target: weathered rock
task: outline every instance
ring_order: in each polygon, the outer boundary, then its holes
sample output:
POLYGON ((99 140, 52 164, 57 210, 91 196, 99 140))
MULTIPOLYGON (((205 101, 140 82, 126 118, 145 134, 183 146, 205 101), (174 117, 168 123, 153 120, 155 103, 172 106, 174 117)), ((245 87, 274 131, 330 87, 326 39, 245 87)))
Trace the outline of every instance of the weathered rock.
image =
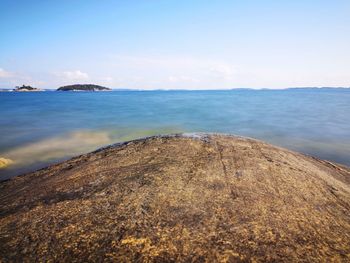
POLYGON ((192 136, 179 135, 175 136, 155 137, 114 145, 26 175, 0 183, 0 261, 92 261, 168 261, 197 262, 229 261, 324 262, 336 261, 350 262, 350 169, 336 164, 310 157, 247 138, 219 135, 206 135, 192 136))

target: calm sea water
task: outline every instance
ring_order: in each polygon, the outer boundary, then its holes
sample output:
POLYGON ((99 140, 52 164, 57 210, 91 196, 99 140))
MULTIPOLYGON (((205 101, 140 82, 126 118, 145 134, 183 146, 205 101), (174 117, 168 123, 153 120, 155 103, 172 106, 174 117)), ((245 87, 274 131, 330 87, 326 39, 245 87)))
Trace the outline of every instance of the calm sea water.
POLYGON ((0 93, 0 157, 11 160, 7 168, 0 169, 0 179, 5 179, 81 153, 88 152, 107 144, 155 134, 182 132, 213 132, 228 133, 252 137, 294 150, 347 165, 350 165, 350 90, 342 89, 324 89, 320 90, 308 89, 292 90, 242 90, 220 91, 124 91, 102 92, 74 92, 0 93))

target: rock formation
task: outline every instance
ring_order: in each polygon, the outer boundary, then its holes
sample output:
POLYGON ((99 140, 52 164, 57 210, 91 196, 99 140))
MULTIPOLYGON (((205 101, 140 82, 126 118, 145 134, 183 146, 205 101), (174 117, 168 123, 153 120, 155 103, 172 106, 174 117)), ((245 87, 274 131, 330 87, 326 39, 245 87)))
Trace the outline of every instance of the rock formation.
POLYGON ((257 261, 291 262, 295 261, 312 262, 350 262, 350 169, 346 167, 276 147, 251 139, 233 136, 200 134, 191 136, 187 135, 159 136, 113 145, 31 173, 0 183, 0 261, 49 261, 66 262, 79 261, 84 262, 109 261, 122 262, 133 261, 224 262, 257 261))
POLYGON ((29 92, 42 91, 41 89, 35 88, 30 86, 22 85, 21 87, 17 86, 13 91, 20 92, 29 92))
POLYGON ((91 84, 76 84, 74 85, 70 85, 61 87, 56 90, 58 91, 110 91, 111 89, 97 85, 91 84))

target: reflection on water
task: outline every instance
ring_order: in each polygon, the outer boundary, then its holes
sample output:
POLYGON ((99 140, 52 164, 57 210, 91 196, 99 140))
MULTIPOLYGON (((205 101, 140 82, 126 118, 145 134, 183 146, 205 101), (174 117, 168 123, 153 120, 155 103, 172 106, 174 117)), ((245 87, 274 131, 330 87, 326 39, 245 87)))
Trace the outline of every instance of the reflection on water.
POLYGON ((59 136, 42 140, 16 147, 6 152, 0 152, 0 175, 3 175, 2 180, 17 174, 19 170, 24 172, 32 170, 31 168, 41 167, 59 160, 62 160, 85 153, 90 152, 99 148, 116 142, 120 142, 153 135, 158 134, 167 134, 179 132, 179 130, 173 129, 162 129, 160 130, 145 130, 129 131, 125 130, 117 131, 108 130, 102 131, 89 131, 85 130, 72 132, 59 136))
POLYGON ((90 151, 101 145, 105 145, 111 143, 111 139, 108 133, 102 132, 81 131, 79 132, 74 132, 65 135, 43 140, 36 142, 17 147, 7 152, 2 153, 2 156, 13 161, 13 165, 23 166, 24 165, 30 165, 37 162, 54 160, 62 158, 66 156, 73 156, 85 152, 90 151))
POLYGON ((11 159, 3 158, 0 157, 0 169, 2 169, 6 168, 12 164, 13 162, 11 159))
POLYGON ((270 91, 235 90, 231 91, 182 91, 122 92, 94 93, 61 93, 52 92, 30 93, 0 93, 0 180, 25 172, 83 153, 91 151, 108 144, 158 134, 165 134, 181 132, 215 132, 228 133, 257 138, 278 145, 340 163, 350 165, 350 90, 300 90, 270 91))

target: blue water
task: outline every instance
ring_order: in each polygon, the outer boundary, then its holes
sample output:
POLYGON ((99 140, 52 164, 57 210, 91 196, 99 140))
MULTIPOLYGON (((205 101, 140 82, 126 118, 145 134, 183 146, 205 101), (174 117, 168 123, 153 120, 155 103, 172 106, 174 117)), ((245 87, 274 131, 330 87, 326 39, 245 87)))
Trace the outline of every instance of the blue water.
POLYGON ((0 170, 0 179, 5 179, 18 174, 42 167, 50 163, 59 161, 86 151, 90 151, 106 144, 161 133, 190 132, 215 132, 236 134, 259 139, 294 150, 350 166, 350 89, 299 89, 289 90, 242 90, 220 91, 124 91, 102 92, 40 92, 24 93, 0 92, 0 156, 14 161, 8 167, 0 170))

